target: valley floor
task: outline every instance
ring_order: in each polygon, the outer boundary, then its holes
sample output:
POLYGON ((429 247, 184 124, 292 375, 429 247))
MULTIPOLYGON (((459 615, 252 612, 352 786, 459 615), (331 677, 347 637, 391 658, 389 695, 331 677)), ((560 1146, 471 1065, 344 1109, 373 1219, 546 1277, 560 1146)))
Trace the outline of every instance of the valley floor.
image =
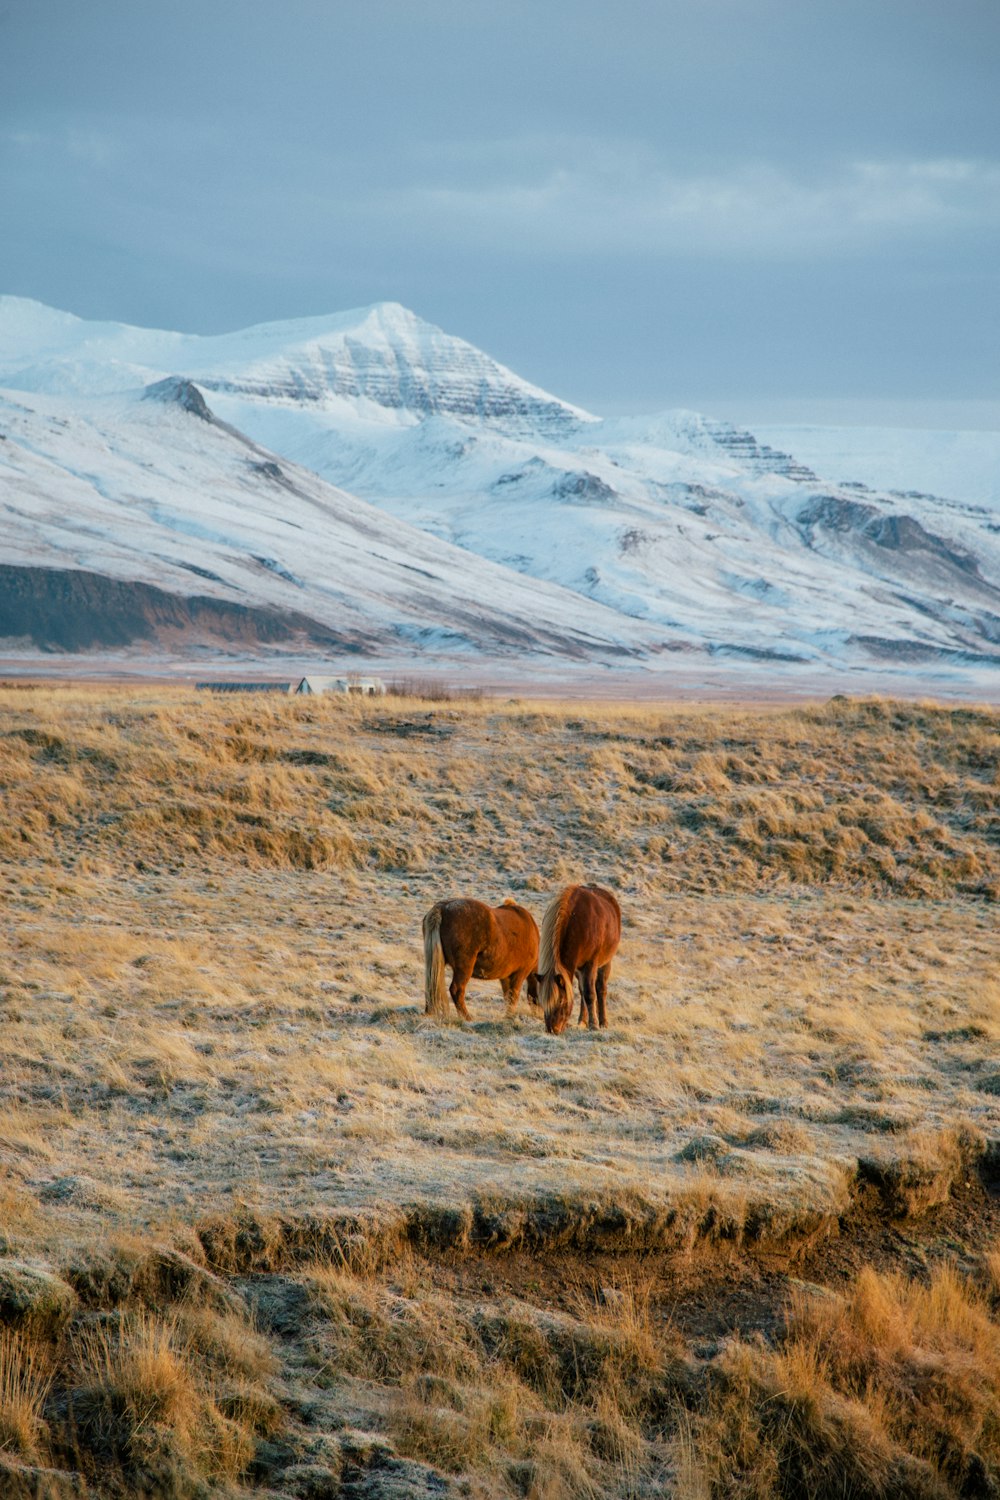
MULTIPOLYGON (((971 704, 1000 704, 1000 676, 995 667, 922 662, 911 667, 873 660, 865 670, 854 663, 840 671, 831 666, 740 662, 694 650, 624 663, 575 662, 538 657, 529 664, 520 658, 429 653, 419 656, 365 657, 365 668, 389 683, 453 695, 470 694, 502 699, 513 696, 532 702, 639 705, 723 703, 739 707, 821 702, 834 695, 876 695, 917 702, 935 698, 971 704)), ((0 657, 0 682, 60 686, 127 687, 142 691, 172 686, 190 691, 200 681, 295 681, 312 674, 349 676, 356 664, 349 658, 317 663, 316 655, 230 653, 221 666, 216 651, 203 667, 195 663, 190 652, 168 653, 151 648, 63 656, 22 651, 0 657)))

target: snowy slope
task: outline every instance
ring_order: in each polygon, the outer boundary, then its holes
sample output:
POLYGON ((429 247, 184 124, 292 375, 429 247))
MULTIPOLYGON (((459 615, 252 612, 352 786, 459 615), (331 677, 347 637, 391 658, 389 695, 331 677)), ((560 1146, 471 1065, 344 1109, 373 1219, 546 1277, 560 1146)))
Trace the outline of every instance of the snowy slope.
POLYGON ((220 411, 264 441, 424 529, 518 571, 547 579, 713 652, 842 664, 867 659, 919 661, 996 654, 1000 640, 1000 535, 990 517, 973 506, 828 485, 795 459, 759 444, 749 435, 690 413, 583 424, 554 436, 440 416, 395 429, 353 415, 347 420, 284 403, 219 396, 220 411))
MULTIPOLYGON (((17 299, 0 299, 0 383, 35 394, 36 456, 51 458, 60 411, 74 429, 58 449, 58 469, 116 497, 118 528, 133 527, 123 508, 127 494, 145 493, 135 479, 108 481, 123 452, 149 476, 189 485, 186 530, 202 528, 217 547, 232 541, 233 508, 244 506, 197 467, 178 475, 163 440, 152 454, 133 445, 141 389, 172 376, 194 380, 225 424, 296 465, 296 490, 316 485, 311 470, 339 488, 339 522, 346 523, 346 488, 380 508, 357 508, 386 541, 408 538, 392 555, 444 556, 433 537, 457 547, 466 600, 483 600, 484 624, 457 629, 440 567, 422 606, 448 632, 486 653, 520 629, 530 648, 590 652, 696 650, 718 656, 852 668, 888 661, 919 672, 930 663, 993 670, 1000 661, 1000 520, 975 502, 885 491, 819 478, 824 469, 732 427, 686 411, 604 422, 530 385, 470 346, 391 303, 329 317, 268 324, 212 339, 85 322, 17 299), (108 450, 108 462, 73 455, 86 429, 108 450)), ((312 521, 306 553, 279 549, 279 496, 260 485, 238 538, 244 555, 275 557, 297 583, 262 565, 254 581, 261 602, 315 614, 325 588, 310 557, 322 551, 328 521, 312 521)), ((393 618, 386 619, 358 564, 341 593, 345 612, 356 589, 366 630, 402 632, 403 586, 385 584, 393 618)), ((60 521, 70 537, 79 493, 54 473, 36 481, 37 508, 48 485, 47 546, 56 547, 60 521)), ((153 542, 143 530, 127 540, 131 558, 147 555, 153 542)), ((246 564, 222 578, 247 590, 246 564)))
POLYGON ((415 530, 257 446, 215 418, 192 385, 169 380, 139 393, 94 398, 0 392, 0 526, 7 611, 14 591, 35 622, 48 620, 49 636, 35 632, 37 644, 72 646, 75 626, 61 627, 58 610, 70 610, 85 638, 76 644, 117 644, 132 637, 115 629, 101 639, 99 593, 67 593, 67 579, 109 579, 144 586, 130 597, 117 588, 108 598, 137 617, 135 639, 206 635, 212 641, 311 641, 338 651, 400 649, 428 644, 454 651, 534 652, 614 658, 642 644, 632 624, 562 591, 526 580, 415 530), (148 594, 149 587, 179 599, 199 601, 195 621, 148 594), (51 573, 52 597, 37 595, 42 571, 51 573))
POLYGON ((893 428, 802 425, 768 426, 756 429, 758 437, 779 447, 787 447, 816 470, 842 481, 860 481, 875 489, 928 493, 1000 511, 1000 431, 957 431, 893 428))

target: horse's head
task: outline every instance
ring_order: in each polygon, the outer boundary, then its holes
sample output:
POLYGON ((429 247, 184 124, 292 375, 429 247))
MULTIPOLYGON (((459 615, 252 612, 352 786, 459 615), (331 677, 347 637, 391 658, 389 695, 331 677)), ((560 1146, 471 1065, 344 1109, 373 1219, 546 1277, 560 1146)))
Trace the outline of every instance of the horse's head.
POLYGON ((538 1003, 543 1007, 546 1030, 553 1034, 560 1034, 565 1028, 571 1016, 573 1002, 571 977, 559 966, 555 966, 552 970, 538 975, 538 1003))

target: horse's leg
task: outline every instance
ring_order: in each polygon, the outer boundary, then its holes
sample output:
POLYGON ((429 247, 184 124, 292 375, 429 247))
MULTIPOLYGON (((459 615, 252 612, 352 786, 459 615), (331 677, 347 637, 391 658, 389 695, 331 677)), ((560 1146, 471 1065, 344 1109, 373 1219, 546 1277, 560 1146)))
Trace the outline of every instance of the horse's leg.
POLYGON ((596 992, 594 972, 594 966, 592 962, 588 962, 581 970, 581 979, 586 1002, 587 1016, 587 1022, 589 1029, 596 1029, 597 1023, 597 1013, 596 992))
POLYGON ((606 995, 611 972, 611 961, 598 970, 596 981, 598 1015, 599 1025, 603 1028, 607 1027, 606 995))
POLYGON ((506 1009, 506 1013, 508 1016, 513 1014, 517 1004, 516 992, 514 992, 513 981, 515 976, 507 976, 500 979, 501 988, 506 1009))
POLYGON ((453 967, 452 979, 449 987, 452 1000, 461 1017, 466 1020, 471 1020, 471 1016, 465 1003, 465 994, 468 983, 472 976, 474 964, 470 964, 467 966, 461 965, 453 967))
POLYGON ((516 1014, 519 1002, 521 989, 529 971, 520 970, 511 975, 506 983, 508 987, 505 997, 507 1001, 507 1014, 512 1017, 516 1014))
POLYGON ((585 1023, 586 1005, 585 984, 582 970, 577 971, 576 978, 578 984, 580 999, 580 1005, 578 1019, 578 1025, 582 1027, 585 1023))

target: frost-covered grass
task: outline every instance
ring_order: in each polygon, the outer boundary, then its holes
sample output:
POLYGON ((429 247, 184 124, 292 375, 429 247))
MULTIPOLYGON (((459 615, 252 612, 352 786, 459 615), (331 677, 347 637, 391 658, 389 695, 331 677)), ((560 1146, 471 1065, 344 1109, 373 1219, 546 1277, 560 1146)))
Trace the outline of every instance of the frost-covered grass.
POLYGON ((457 1203, 500 1190, 512 1196, 630 1192, 659 1201, 709 1176, 731 1193, 833 1202, 859 1156, 891 1154, 963 1125, 990 1135, 1000 1123, 995 1060, 1000 1039, 997 969, 996 714, 874 702, 767 711, 238 701, 69 690, 7 694, 1 748, 7 798, 0 1133, 8 1163, 5 1193, 34 1229, 110 1216, 125 1225, 251 1203, 264 1210, 315 1210, 373 1200, 457 1203), (422 1015, 420 917, 435 898, 462 891, 494 902, 513 892, 537 913, 563 882, 593 877, 618 889, 626 918, 605 1033, 549 1038, 535 1013, 504 1022, 498 986, 473 985, 471 1026, 438 1028, 422 1015))

